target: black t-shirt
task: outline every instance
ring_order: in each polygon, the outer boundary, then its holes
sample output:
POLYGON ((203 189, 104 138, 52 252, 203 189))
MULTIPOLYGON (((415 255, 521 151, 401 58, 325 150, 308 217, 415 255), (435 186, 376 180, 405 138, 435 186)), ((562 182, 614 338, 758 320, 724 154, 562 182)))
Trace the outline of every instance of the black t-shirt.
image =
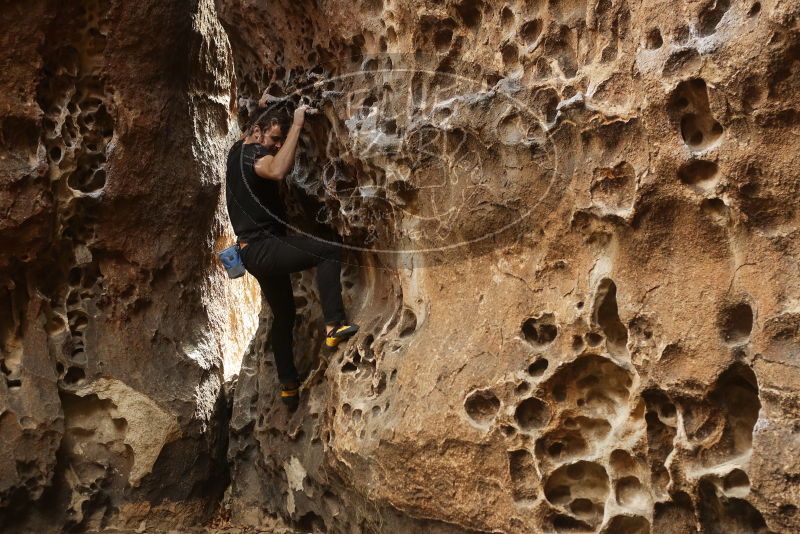
POLYGON ((262 178, 256 175, 254 168, 255 161, 262 156, 275 154, 259 144, 245 144, 240 140, 235 143, 228 154, 226 174, 226 202, 230 220, 238 238, 245 241, 259 236, 266 237, 270 235, 286 235, 286 212, 279 193, 279 181, 262 178), (257 197, 258 203, 252 196, 257 197))

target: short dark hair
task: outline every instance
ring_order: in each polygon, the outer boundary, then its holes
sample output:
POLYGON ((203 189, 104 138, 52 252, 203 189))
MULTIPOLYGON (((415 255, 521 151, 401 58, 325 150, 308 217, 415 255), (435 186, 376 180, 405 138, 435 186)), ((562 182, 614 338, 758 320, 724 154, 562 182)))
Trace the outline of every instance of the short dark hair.
POLYGON ((265 108, 259 108, 253 113, 254 118, 248 126, 247 131, 249 135, 253 130, 257 125, 261 130, 267 130, 276 125, 280 126, 283 133, 286 134, 291 124, 291 117, 287 107, 283 105, 281 106, 272 106, 265 108))

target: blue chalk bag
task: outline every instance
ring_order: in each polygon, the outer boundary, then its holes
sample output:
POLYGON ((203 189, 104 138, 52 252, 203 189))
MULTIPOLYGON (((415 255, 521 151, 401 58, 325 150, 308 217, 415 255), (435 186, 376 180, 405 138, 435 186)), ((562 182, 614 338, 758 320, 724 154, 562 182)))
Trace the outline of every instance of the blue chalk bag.
POLYGON ((246 271, 240 256, 240 248, 238 243, 225 249, 218 253, 218 256, 224 267, 230 279, 238 278, 244 275, 246 271))

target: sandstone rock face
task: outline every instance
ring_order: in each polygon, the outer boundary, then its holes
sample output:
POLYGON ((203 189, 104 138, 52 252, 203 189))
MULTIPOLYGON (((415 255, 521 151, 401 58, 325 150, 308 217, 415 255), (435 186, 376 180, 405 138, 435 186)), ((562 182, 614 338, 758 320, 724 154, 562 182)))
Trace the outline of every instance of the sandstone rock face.
POLYGON ((43 2, 5 2, 2 8, 2 60, 0 186, 0 371, 0 529, 5 532, 96 531, 111 527, 156 529, 159 522, 169 525, 194 524, 207 516, 225 486, 226 419, 222 392, 223 360, 241 351, 230 339, 246 337, 245 325, 228 301, 239 301, 210 253, 226 231, 219 205, 222 159, 229 132, 231 55, 212 3, 43 2))
POLYGON ((267 89, 276 97, 309 97, 324 113, 311 119, 287 194, 295 218, 334 227, 351 247, 344 275, 348 309, 363 330, 335 355, 319 354, 321 320, 312 277, 296 276, 298 362, 311 372, 300 410, 290 416, 277 401, 275 373, 266 344, 270 316, 266 310, 237 382, 231 426, 232 483, 227 501, 235 520, 255 524, 277 514, 305 530, 341 532, 791 532, 800 529, 798 475, 798 239, 797 108, 800 62, 797 2, 456 1, 436 2, 375 1, 262 4, 221 0, 217 5, 233 47, 240 106, 267 89))
POLYGON ((2 6, 0 129, 0 530, 14 532, 185 530, 208 520, 230 476, 224 503, 229 522, 267 531, 283 521, 305 532, 794 532, 800 530, 800 400, 800 287, 797 282, 800 7, 792 0, 739 1, 511 0, 377 0, 152 2, 11 0, 2 6), (284 191, 295 231, 341 236, 348 248, 343 275, 346 307, 363 330, 335 354, 320 353, 322 320, 312 274, 295 275, 297 363, 309 373, 299 411, 289 415, 277 400, 277 382, 266 340, 271 318, 266 306, 254 324, 258 290, 251 278, 228 283, 212 255, 232 239, 222 204, 224 156, 265 88, 277 100, 310 101, 323 112, 309 119, 294 171, 284 191), (244 351, 229 422, 224 378, 234 372, 244 351))

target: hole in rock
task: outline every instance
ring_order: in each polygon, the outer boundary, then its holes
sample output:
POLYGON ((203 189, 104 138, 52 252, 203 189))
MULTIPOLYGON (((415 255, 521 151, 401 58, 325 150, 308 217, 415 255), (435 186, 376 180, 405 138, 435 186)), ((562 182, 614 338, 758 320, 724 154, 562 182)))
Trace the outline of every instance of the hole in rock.
POLYGON ((714 421, 723 418, 724 425, 720 436, 718 431, 714 446, 701 452, 701 457, 706 463, 715 465, 749 452, 752 448, 753 432, 761 407, 757 379, 752 369, 738 361, 721 374, 714 390, 710 396, 710 400, 716 408, 712 411, 710 419, 714 421))
POLYGON ((64 378, 64 382, 68 384, 75 384, 85 379, 85 374, 84 370, 78 367, 70 367, 67 372, 64 378))
POLYGON ((457 13, 466 26, 471 29, 475 29, 480 25, 482 17, 482 3, 478 0, 463 0, 456 8, 457 13))
POLYGON ((549 412, 545 404, 535 397, 530 397, 520 402, 517 406, 514 416, 516 421, 523 430, 531 430, 543 427, 549 422, 549 412))
POLYGON ((798 510, 797 506, 790 504, 784 504, 779 507, 779 513, 787 517, 794 517, 798 510))
POLYGON ((636 468, 636 462, 629 452, 621 449, 615 449, 610 456, 610 465, 615 472, 620 473, 626 473, 636 468))
POLYGON ((715 180, 718 170, 717 164, 711 161, 699 160, 691 160, 680 167, 678 171, 678 176, 681 182, 687 185, 696 186, 705 189, 709 189, 715 185, 715 180))
POLYGON ((591 447, 605 439, 611 431, 611 425, 605 420, 580 416, 566 419, 561 426, 557 426, 536 442, 536 452, 540 455, 545 451, 553 460, 563 461, 586 455, 591 447))
POLYGON ((307 512, 297 520, 296 525, 297 529, 302 532, 329 532, 323 518, 312 512, 307 512))
POLYGON ((726 12, 727 12, 730 6, 730 0, 708 0, 705 5, 701 10, 699 18, 698 28, 698 33, 702 36, 708 36, 715 32, 717 26, 726 12))
POLYGON ((673 419, 676 415, 676 408, 674 404, 670 403, 666 403, 658 406, 659 415, 662 420, 669 419, 673 419))
POLYGON ((382 394, 385 391, 387 383, 386 373, 381 371, 379 377, 377 384, 373 388, 373 394, 377 396, 382 394))
POLYGON ((416 331, 417 325, 417 319, 415 314, 412 310, 408 308, 404 308, 401 317, 399 324, 399 336, 404 337, 408 336, 412 334, 416 331))
POLYGON ((501 22, 503 26, 507 29, 513 25, 515 20, 515 16, 513 10, 509 6, 505 6, 501 12, 501 22))
POLYGON ((529 365, 527 370, 528 374, 534 377, 539 377, 545 372, 548 367, 549 363, 547 359, 541 358, 534 362, 529 365))
POLYGON ((752 308, 746 303, 742 302, 734 305, 725 307, 721 310, 719 318, 719 326, 722 339, 727 343, 732 344, 739 344, 745 342, 749 339, 753 324, 753 315, 752 308))
MULTIPOLYGON (((650 534, 651 530, 649 521, 645 518, 640 516, 635 516, 619 515, 612 518, 608 523, 606 527, 603 531, 603 534, 650 534)), ((673 530, 668 530, 677 534, 679 532, 691 532, 693 531, 673 530)))
POLYGON ((639 479, 632 476, 626 476, 617 481, 615 494, 618 504, 626 507, 639 506, 644 506, 647 502, 647 497, 639 479))
POLYGON ((552 521, 553 528, 559 533, 570 533, 574 532, 576 533, 593 532, 594 529, 591 526, 584 522, 566 515, 556 515, 552 521))
POLYGON ((761 3, 759 2, 755 2, 752 6, 748 13, 748 16, 753 17, 759 14, 761 10, 761 3))
POLYGON ((595 528, 601 523, 609 490, 609 482, 605 469, 597 463, 586 461, 580 461, 557 468, 547 479, 544 486, 545 498, 554 505, 566 505, 569 501, 584 500, 589 502, 578 502, 578 508, 583 512, 581 517, 590 527, 595 528))
POLYGON ((88 324, 88 315, 81 310, 74 309, 76 310, 70 310, 67 315, 69 324, 71 330, 75 331, 79 331, 84 329, 88 324))
POLYGON ((743 496, 749 491, 750 485, 750 480, 746 473, 740 469, 734 469, 723 478, 723 488, 726 493, 732 493, 730 492, 740 493, 736 496, 743 496))
POLYGON ((670 402, 668 396, 662 391, 655 389, 644 390, 642 394, 647 406, 647 412, 645 418, 647 426, 647 434, 648 456, 651 471, 652 485, 655 491, 666 491, 666 487, 670 480, 669 474, 665 469, 664 464, 673 449, 673 443, 676 432, 676 428, 666 425, 658 416, 658 406, 670 402))
POLYGON ((671 98, 670 111, 683 113, 680 119, 680 129, 682 138, 690 149, 696 151, 703 150, 709 147, 719 139, 725 129, 712 115, 710 111, 707 86, 704 80, 699 78, 695 78, 679 83, 671 98))
POLYGON ((548 455, 554 458, 558 458, 561 454, 564 449, 564 444, 560 442, 554 442, 548 447, 547 451, 548 455))
POLYGON ((389 192, 395 195, 403 204, 409 204, 416 200, 420 189, 409 182, 403 180, 399 180, 389 184, 387 188, 389 192))
POLYGON ((561 485, 551 488, 548 492, 546 489, 546 495, 548 500, 552 503, 557 505, 562 504, 566 504, 569 500, 571 496, 571 491, 569 486, 565 485, 561 485))
POLYGON ((535 345, 543 346, 548 344, 555 340, 558 330, 555 324, 555 318, 553 314, 549 313, 545 313, 538 317, 532 317, 525 320, 521 328, 523 336, 527 341, 535 345))
POLYGON ((601 328, 606 336, 608 349, 612 354, 619 355, 626 353, 626 346, 628 338, 627 330, 621 321, 619 316, 616 296, 617 290, 615 283, 609 279, 603 279, 598 287, 595 308, 595 321, 601 328))
POLYGON ((79 285, 81 281, 82 275, 83 274, 81 269, 77 267, 74 267, 70 269, 68 276, 68 282, 70 286, 75 287, 79 285))
POLYGON ((603 340, 603 336, 598 333, 594 332, 590 332, 585 335, 587 344, 592 347, 595 347, 601 344, 603 340))
POLYGON ((647 33, 646 40, 646 48, 652 50, 660 48, 663 44, 663 39, 660 30, 657 28, 653 28, 647 33))
POLYGON ((713 198, 711 199, 704 199, 701 203, 701 211, 707 215, 715 221, 719 223, 723 223, 727 221, 728 217, 728 209, 723 200, 719 198, 713 198))
POLYGON ((502 47, 501 52, 503 64, 507 67, 515 67, 518 63, 519 56, 517 46, 512 43, 508 43, 502 47))
POLYGON ((578 335, 574 335, 576 336, 573 336, 572 347, 574 351, 579 352, 583 349, 584 345, 584 341, 582 337, 578 335))
POLYGON ((501 425, 500 429, 504 436, 508 438, 512 437, 516 434, 517 430, 513 426, 509 425, 501 425))
POLYGON ((469 417, 474 421, 481 424, 486 424, 492 421, 500 408, 500 402, 496 395, 489 390, 479 390, 470 394, 465 401, 465 409, 469 417))
POLYGON ((540 19, 533 19, 523 24, 520 29, 519 34, 525 44, 529 46, 535 43, 541 34, 544 25, 540 19))
POLYGON ((767 532, 766 523, 761 513, 750 503, 742 499, 720 497, 713 482, 707 479, 702 479, 699 484, 698 514, 703 532, 727 532, 736 533, 741 532, 756 533, 767 532))
POLYGON ((434 36, 434 45, 438 52, 446 52, 449 50, 452 40, 453 33, 451 29, 447 28, 443 28, 436 32, 434 36))
POLYGON ((592 502, 588 499, 583 498, 579 498, 572 501, 569 507, 574 514, 578 516, 591 516, 594 511, 594 506, 592 502))
POLYGON ((605 421, 616 416, 628 401, 631 378, 628 372, 609 359, 595 355, 587 355, 579 358, 560 368, 544 386, 557 402, 564 402, 580 408, 580 412, 594 420, 605 421))

